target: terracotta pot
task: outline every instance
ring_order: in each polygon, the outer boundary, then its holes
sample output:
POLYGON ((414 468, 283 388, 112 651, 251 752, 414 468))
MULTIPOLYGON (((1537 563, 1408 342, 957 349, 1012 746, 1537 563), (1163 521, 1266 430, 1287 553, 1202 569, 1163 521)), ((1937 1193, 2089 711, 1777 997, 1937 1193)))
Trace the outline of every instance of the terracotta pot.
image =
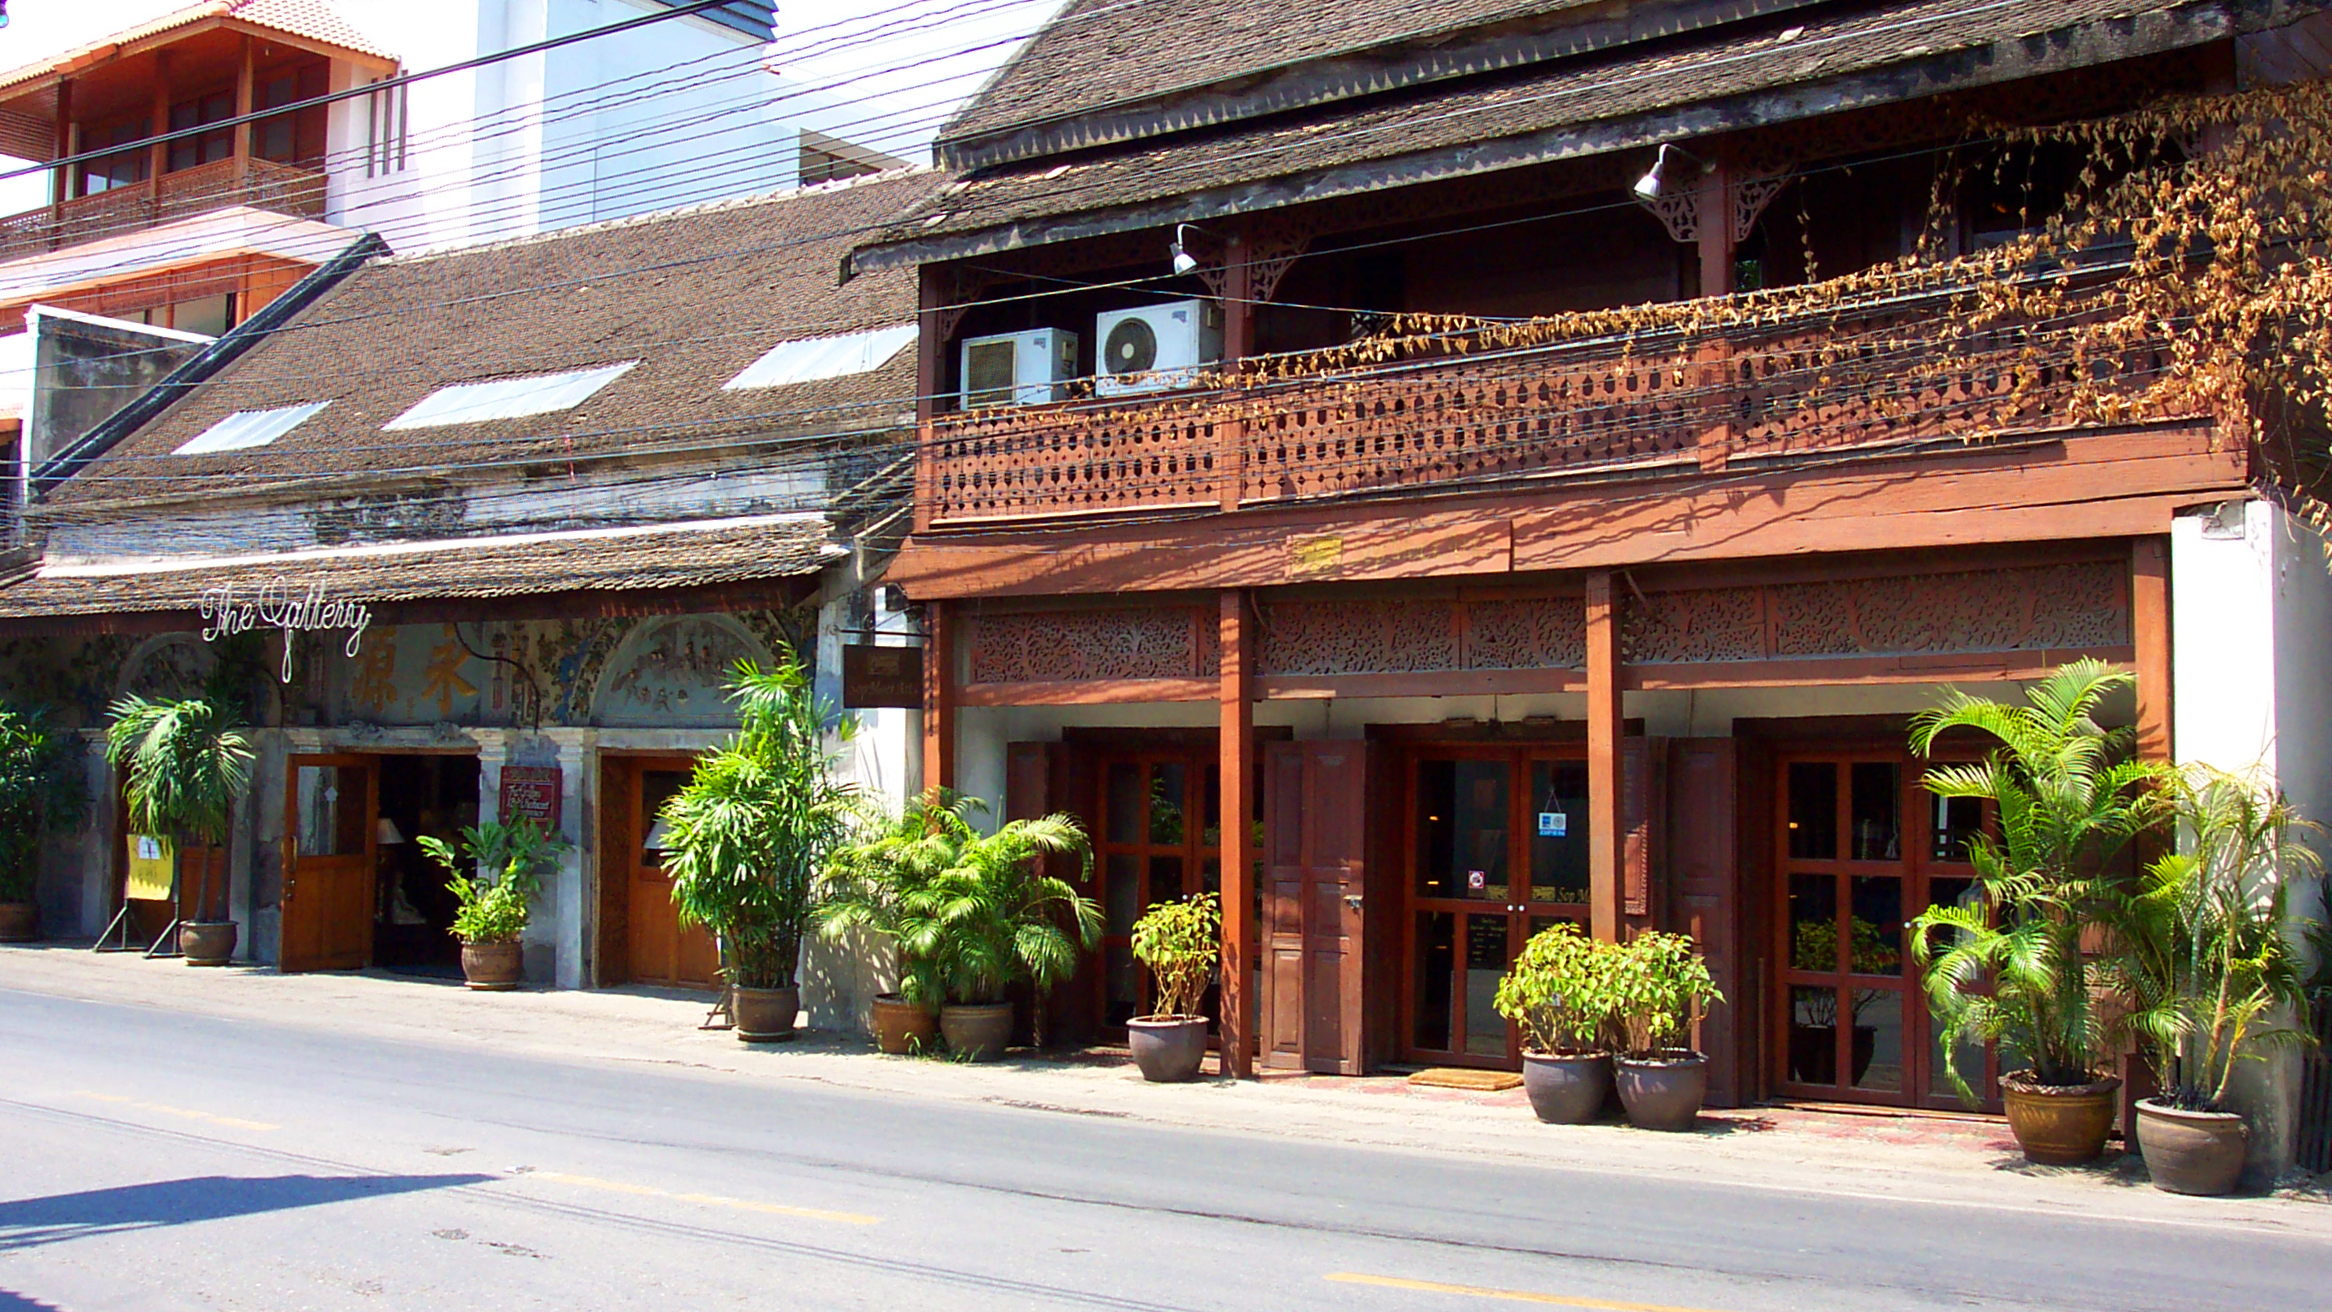
POLYGON ((224 966, 230 964, 238 941, 238 925, 232 921, 203 922, 187 921, 180 924, 178 932, 178 946, 188 966, 224 966))
POLYGON ((1187 1082, 1196 1078, 1202 1067, 1207 1048, 1208 1019, 1203 1017, 1132 1018, 1127 1022, 1130 1052, 1145 1080, 1152 1082, 1187 1082))
POLYGON ((908 1002, 898 993, 883 993, 872 1000, 872 1018, 874 1035, 880 1052, 892 1055, 911 1055, 935 1049, 938 1032, 938 1019, 935 1010, 923 1004, 908 1002))
POLYGON ((461 963, 468 989, 482 991, 508 991, 518 988, 523 978, 522 944, 514 942, 496 943, 463 943, 460 949, 461 963))
POLYGON ((2100 1154, 2115 1118, 2120 1080, 2112 1076, 2080 1086, 2053 1086, 2034 1083, 2028 1070, 2003 1075, 2000 1082, 2007 1116, 2012 1132, 2028 1160, 2038 1164, 2077 1165, 2092 1161, 2100 1154))
POLYGON ((37 904, 26 902, 0 902, 0 943, 33 942, 40 938, 38 909, 37 904))
POLYGON ((1673 1051, 1646 1058, 1620 1057, 1615 1060, 1617 1086, 1629 1123, 1639 1128, 1668 1131, 1692 1130, 1705 1097, 1707 1082, 1706 1057, 1698 1052, 1673 1051))
POLYGON ((1012 1003, 1005 1002, 989 1004, 946 1004, 940 1009, 939 1026, 950 1050, 974 1061, 993 1060, 1003 1055, 1009 1043, 1013 1019, 1012 1003))
POLYGON ((773 1042, 789 1040, 795 1036, 800 1007, 799 987, 751 988, 732 987, 730 994, 735 1035, 742 1042, 773 1042))
POLYGON ((2244 1118, 2237 1113, 2181 1110, 2148 1098, 2137 1101, 2136 1131, 2140 1149, 2155 1187, 2179 1194, 2214 1196, 2234 1191, 2247 1161, 2248 1127, 2244 1118))
POLYGON ((1609 1054, 1561 1055, 1526 1052, 1523 1057, 1523 1085, 1533 1111, 1541 1121, 1557 1124, 1588 1124, 1597 1119, 1613 1086, 1613 1062, 1609 1054))

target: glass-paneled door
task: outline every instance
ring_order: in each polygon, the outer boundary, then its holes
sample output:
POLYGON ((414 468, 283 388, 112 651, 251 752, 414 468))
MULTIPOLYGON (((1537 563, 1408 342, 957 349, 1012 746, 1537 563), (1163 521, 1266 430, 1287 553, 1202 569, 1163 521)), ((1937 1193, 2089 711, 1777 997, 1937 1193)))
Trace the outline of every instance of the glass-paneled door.
MULTIPOLYGON (((1151 982, 1131 954, 1132 925, 1151 905, 1200 892, 1220 892, 1220 766, 1212 750, 1110 754, 1100 761, 1099 821, 1093 836, 1105 925, 1101 948, 1102 1018, 1107 1025, 1121 1028, 1130 1017, 1149 1013, 1151 982)), ((1218 1014, 1210 999, 1204 1014, 1218 1014)))
POLYGON ((1495 986, 1530 935, 1558 920, 1587 921, 1587 771, 1583 758, 1551 748, 1452 748, 1420 751, 1408 761, 1406 965, 1403 1028, 1408 1059, 1453 1064, 1512 1066, 1520 1064, 1519 1034, 1494 1009, 1495 986))

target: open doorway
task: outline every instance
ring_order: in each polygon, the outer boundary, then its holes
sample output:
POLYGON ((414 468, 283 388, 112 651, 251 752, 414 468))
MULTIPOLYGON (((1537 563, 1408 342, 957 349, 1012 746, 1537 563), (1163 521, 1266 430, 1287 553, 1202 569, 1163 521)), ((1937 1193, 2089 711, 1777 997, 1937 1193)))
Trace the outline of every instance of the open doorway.
POLYGON ((426 857, 416 839, 428 835, 458 846, 459 831, 478 822, 480 767, 477 757, 467 754, 417 754, 379 756, 378 812, 374 822, 373 964, 381 968, 402 973, 459 977, 458 946, 449 932, 457 905, 444 870, 426 857))

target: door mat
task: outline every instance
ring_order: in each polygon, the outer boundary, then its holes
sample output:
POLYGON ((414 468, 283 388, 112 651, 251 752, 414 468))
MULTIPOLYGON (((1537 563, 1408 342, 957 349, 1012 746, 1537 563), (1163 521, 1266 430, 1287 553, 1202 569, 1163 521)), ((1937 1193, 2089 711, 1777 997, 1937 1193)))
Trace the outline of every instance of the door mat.
POLYGON ((1406 1082, 1414 1086, 1458 1089, 1486 1092, 1504 1091, 1522 1085, 1522 1077, 1514 1072, 1460 1068, 1428 1068, 1409 1075, 1406 1082))

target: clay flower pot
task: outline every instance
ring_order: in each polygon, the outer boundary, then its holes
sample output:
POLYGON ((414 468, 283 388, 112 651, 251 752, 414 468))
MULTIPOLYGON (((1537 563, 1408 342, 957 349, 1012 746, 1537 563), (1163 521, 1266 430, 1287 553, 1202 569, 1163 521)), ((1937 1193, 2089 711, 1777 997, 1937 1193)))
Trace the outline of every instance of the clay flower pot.
POLYGON ((923 1004, 909 1002, 896 992, 876 995, 871 1004, 874 1035, 879 1051, 892 1055, 909 1055, 934 1049, 938 1034, 938 1019, 935 1010, 923 1004))
POLYGON ((1526 1052, 1523 1058, 1523 1085, 1532 1110, 1541 1121, 1557 1124, 1587 1124, 1597 1119, 1613 1086, 1613 1063, 1610 1054, 1550 1054, 1526 1052))
POLYGON ((950 1050, 973 1061, 988 1061, 1002 1057, 1009 1043, 1013 1020, 1012 1003, 1003 1002, 988 1004, 946 1004, 940 1009, 939 1026, 950 1050))
POLYGON ((517 988, 523 977, 522 945, 516 942, 497 943, 462 943, 460 950, 460 958, 467 988, 480 991, 509 991, 517 988))
POLYGON ((2121 1081, 2113 1076, 2080 1086, 2043 1085, 2033 1081, 2029 1070, 2003 1075, 2000 1082, 2009 1127, 2028 1160, 2041 1165, 2080 1165, 2098 1158, 2114 1120, 2121 1081))
POLYGON ((1616 1059, 1616 1082, 1629 1123, 1639 1128, 1668 1131, 1692 1130, 1705 1097, 1707 1082, 1706 1056, 1698 1052, 1670 1051, 1647 1057, 1620 1057, 1616 1059))
POLYGON ((40 937, 37 904, 29 902, 0 902, 0 943, 36 942, 40 937))
POLYGON ((1146 1081, 1153 1082, 1189 1082, 1199 1074, 1207 1048, 1207 1017, 1136 1017, 1127 1022, 1130 1053, 1146 1081))
POLYGON ((735 1035, 742 1042, 778 1042, 795 1037, 800 1009, 799 987, 753 988, 738 986, 731 989, 730 995, 735 1035))
POLYGON ((2205 1196, 2228 1194, 2236 1188, 2247 1159, 2248 1124, 2239 1113, 2180 1110, 2152 1099, 2138 1100, 2135 1133, 2154 1186, 2169 1192, 2205 1196))
POLYGON ((230 964, 238 941, 238 924, 230 920, 213 922, 187 921, 179 925, 178 946, 188 966, 224 966, 230 964))

